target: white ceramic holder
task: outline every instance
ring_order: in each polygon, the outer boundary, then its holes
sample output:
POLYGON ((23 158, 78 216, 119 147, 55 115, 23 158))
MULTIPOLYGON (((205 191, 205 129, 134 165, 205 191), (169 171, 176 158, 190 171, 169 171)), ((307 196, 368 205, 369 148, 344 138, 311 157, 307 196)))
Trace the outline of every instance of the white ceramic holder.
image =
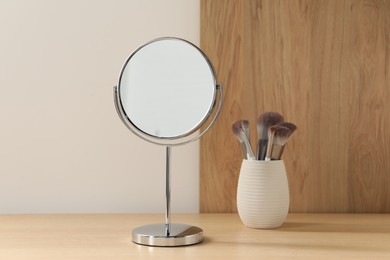
POLYGON ((282 225, 287 216, 289 208, 289 192, 287 176, 283 160, 264 161, 258 160, 244 160, 242 163, 238 182, 237 197, 237 205, 239 215, 245 226, 252 228, 260 228, 265 229, 272 228, 276 228, 282 225))

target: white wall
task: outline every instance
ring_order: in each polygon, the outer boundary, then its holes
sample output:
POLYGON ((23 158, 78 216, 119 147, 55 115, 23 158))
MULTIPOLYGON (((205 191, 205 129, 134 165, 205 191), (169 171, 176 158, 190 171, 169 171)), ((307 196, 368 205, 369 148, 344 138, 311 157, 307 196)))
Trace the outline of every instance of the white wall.
MULTIPOLYGON (((178 36, 199 44, 199 0, 66 0, 1 0, 0 5, 0 157, 0 213, 81 213, 104 212, 164 212, 165 172, 165 148, 147 143, 139 139, 128 131, 118 118, 113 105, 112 88, 116 84, 122 64, 130 53, 142 43, 161 36, 178 36)), ((198 142, 173 149, 172 196, 172 212, 197 212, 199 191, 198 142)))

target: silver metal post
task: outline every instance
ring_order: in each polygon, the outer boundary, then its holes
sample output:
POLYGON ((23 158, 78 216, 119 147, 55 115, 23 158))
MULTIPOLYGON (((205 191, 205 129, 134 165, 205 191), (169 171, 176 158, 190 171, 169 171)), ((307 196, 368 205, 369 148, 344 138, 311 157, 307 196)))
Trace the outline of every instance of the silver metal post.
POLYGON ((200 228, 195 226, 183 224, 171 223, 171 198, 170 194, 171 190, 170 180, 171 152, 171 146, 167 146, 166 149, 166 218, 165 223, 141 226, 133 230, 132 235, 133 242, 143 245, 154 246, 179 246, 190 245, 200 243, 203 239, 203 230, 200 228))
POLYGON ((172 147, 168 146, 166 148, 166 219, 165 223, 166 229, 166 236, 170 236, 171 230, 171 205, 170 200, 171 202, 171 194, 170 196, 171 191, 170 178, 170 172, 171 148, 172 147))

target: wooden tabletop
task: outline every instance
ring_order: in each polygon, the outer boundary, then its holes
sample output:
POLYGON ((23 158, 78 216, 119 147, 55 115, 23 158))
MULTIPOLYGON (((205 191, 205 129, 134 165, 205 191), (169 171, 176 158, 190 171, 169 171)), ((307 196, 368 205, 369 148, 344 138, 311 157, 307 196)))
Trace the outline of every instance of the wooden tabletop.
POLYGON ((152 258, 167 259, 295 259, 390 259, 390 215, 382 214, 290 214, 282 227, 271 230, 261 230, 246 228, 236 214, 211 214, 173 215, 173 222, 178 223, 192 224, 203 228, 205 239, 203 243, 193 246, 170 248, 150 247, 138 245, 131 242, 131 230, 137 226, 155 223, 160 223, 164 221, 163 215, 105 214, 101 215, 0 215, 0 260, 25 259, 148 259, 152 258))

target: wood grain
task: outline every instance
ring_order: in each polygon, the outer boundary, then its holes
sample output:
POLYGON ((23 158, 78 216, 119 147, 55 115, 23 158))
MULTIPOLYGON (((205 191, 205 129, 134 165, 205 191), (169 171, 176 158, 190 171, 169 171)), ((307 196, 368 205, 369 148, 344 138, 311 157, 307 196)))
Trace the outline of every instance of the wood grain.
POLYGON ((239 145, 231 132, 231 124, 238 119, 247 119, 251 122, 252 144, 256 143, 256 117, 264 111, 280 111, 288 120, 297 124, 298 130, 288 144, 284 156, 290 184, 290 212, 390 212, 390 20, 390 1, 372 0, 291 0, 243 1, 201 0, 201 47, 211 59, 216 68, 218 79, 223 83, 225 96, 222 113, 215 126, 201 139, 200 206, 201 212, 236 212, 236 188, 242 156, 239 145))

